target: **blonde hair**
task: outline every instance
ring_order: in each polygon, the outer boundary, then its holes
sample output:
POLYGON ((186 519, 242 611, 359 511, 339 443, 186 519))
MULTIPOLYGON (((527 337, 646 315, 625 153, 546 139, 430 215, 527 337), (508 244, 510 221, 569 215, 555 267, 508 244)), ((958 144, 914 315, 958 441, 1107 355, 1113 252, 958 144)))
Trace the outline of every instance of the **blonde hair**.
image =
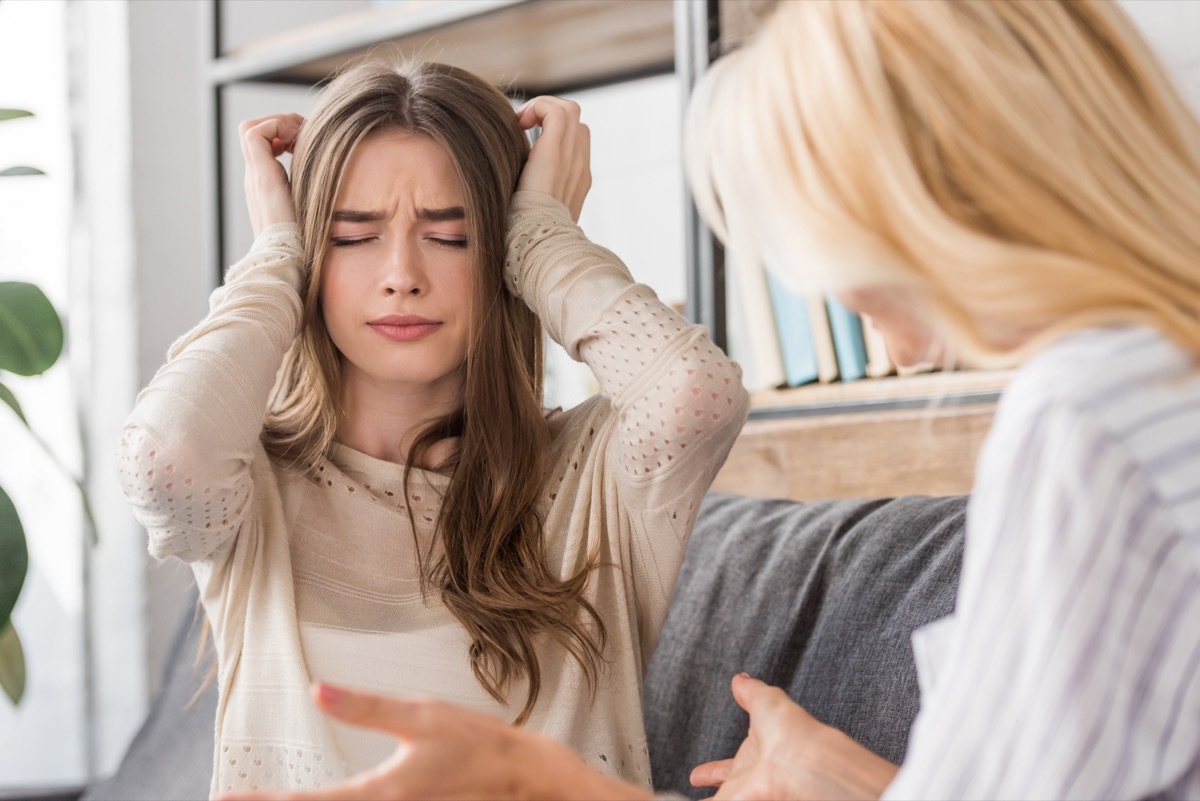
POLYGON ((981 365, 1011 365, 1050 339, 1080 327, 1124 322, 1153 324, 1192 351, 1200 349, 1200 126, 1130 22, 1113 2, 1046 0, 814 0, 780 3, 746 46, 719 60, 698 88, 689 111, 685 156, 698 207, 728 245, 735 267, 767 263, 793 285, 830 290, 896 283, 917 289, 964 360, 981 365))
POLYGON ((262 439, 267 450, 286 467, 308 471, 329 453, 341 414, 341 358, 323 322, 319 290, 333 212, 344 170, 356 146, 375 134, 398 130, 430 138, 446 149, 463 187, 473 272, 473 313, 462 397, 457 409, 425 426, 406 455, 405 497, 413 464, 421 464, 436 443, 457 436, 459 446, 445 465, 451 476, 439 513, 433 561, 417 544, 423 590, 434 589, 471 638, 470 660, 475 677, 494 698, 504 702, 514 678, 528 678, 528 693, 517 723, 527 721, 541 689, 541 671, 534 643, 543 638, 559 644, 580 662, 593 689, 606 633, 600 617, 582 595, 592 563, 566 579, 558 579, 543 564, 544 530, 538 507, 549 465, 550 432, 542 411, 542 333, 537 316, 503 287, 508 206, 530 148, 512 107, 503 93, 467 71, 443 64, 372 57, 342 72, 323 90, 316 108, 301 129, 291 168, 292 193, 303 244, 306 274, 301 334, 285 359, 268 411, 262 439))

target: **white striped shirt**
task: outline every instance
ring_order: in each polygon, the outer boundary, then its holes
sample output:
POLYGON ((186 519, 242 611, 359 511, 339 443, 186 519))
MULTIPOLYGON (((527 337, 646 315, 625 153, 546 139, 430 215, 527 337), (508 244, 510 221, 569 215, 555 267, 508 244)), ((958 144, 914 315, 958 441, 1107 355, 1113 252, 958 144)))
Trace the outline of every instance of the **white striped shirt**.
POLYGON ((1107 799, 1200 798, 1200 374, 1195 357, 1151 329, 1126 327, 1081 331, 1056 342, 1019 369, 1005 392, 981 453, 968 514, 964 562, 955 614, 913 634, 923 698, 903 765, 885 798, 1107 799))

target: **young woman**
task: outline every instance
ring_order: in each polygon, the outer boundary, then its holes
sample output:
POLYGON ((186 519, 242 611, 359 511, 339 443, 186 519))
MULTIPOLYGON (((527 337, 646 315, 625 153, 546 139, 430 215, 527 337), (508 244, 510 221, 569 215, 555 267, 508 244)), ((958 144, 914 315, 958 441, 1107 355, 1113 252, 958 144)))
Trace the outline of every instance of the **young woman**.
POLYGON ((515 113, 505 96, 469 73, 446 65, 368 62, 344 72, 325 89, 310 120, 282 114, 242 123, 247 198, 256 241, 214 294, 209 315, 170 349, 167 363, 137 400, 118 450, 123 487, 156 557, 176 556, 192 564, 217 647, 219 688, 213 792, 320 787, 376 765, 395 748, 391 738, 331 723, 313 705, 307 689, 315 681, 449 700, 562 741, 600 771, 646 786, 650 778, 639 702, 642 666, 655 643, 698 504, 744 421, 748 401, 736 365, 628 273, 616 256, 588 241, 574 223, 590 184, 588 134, 575 104, 540 96, 515 113), (570 353, 593 367, 603 393, 567 412, 541 409, 541 322, 570 353), (543 128, 531 154, 522 128, 543 128), (277 157, 294 149, 290 183, 277 157))
MULTIPOLYGON (((733 694, 750 713, 750 734, 734 758, 698 767, 693 782, 718 788, 717 798, 1200 798, 1200 223, 1200 127, 1116 3, 1082 0, 928 0, 921 2, 814 0, 779 4, 751 44, 720 61, 701 86, 690 113, 690 172, 700 206, 732 248, 735 265, 773 264, 793 283, 832 290, 878 325, 898 363, 953 356, 970 364, 1018 364, 981 453, 967 521, 965 557, 956 612, 913 636, 923 702, 899 769, 807 715, 780 691, 744 675, 733 679, 733 694)), ((514 730, 462 737, 470 712, 408 700, 387 700, 324 688, 320 702, 341 719, 388 728, 409 745, 385 772, 349 786, 347 798, 430 797, 462 787, 430 779, 429 767, 457 751, 482 766, 472 787, 494 797, 546 794, 545 741, 514 730)), ((589 774, 586 765, 561 757, 554 777, 561 795, 589 774)))

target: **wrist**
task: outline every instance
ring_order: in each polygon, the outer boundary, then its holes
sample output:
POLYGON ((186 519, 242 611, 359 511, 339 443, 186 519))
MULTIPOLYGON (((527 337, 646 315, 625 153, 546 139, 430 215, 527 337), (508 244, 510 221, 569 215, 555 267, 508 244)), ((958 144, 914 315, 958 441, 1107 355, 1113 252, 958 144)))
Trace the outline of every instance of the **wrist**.
POLYGON ((531 759, 522 762, 525 769, 532 799, 557 799, 561 801, 649 801, 654 798, 652 790, 605 774, 587 764, 570 749, 557 741, 543 741, 544 748, 531 759))

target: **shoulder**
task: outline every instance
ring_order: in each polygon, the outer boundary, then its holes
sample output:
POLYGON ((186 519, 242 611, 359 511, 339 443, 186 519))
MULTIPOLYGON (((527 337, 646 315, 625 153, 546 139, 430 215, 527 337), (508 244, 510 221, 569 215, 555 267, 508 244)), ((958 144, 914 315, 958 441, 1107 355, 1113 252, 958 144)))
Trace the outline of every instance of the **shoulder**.
POLYGON ((1166 500, 1200 491, 1200 367, 1195 356, 1150 327, 1129 326, 1081 330, 1053 343, 1019 368, 1004 393, 981 456, 978 480, 985 480, 988 465, 1002 464, 1009 474, 1040 468, 1057 470, 1058 482, 1074 478, 1090 486, 1092 494, 1101 490, 1095 479, 1118 464, 1126 478, 1135 473, 1166 500))

